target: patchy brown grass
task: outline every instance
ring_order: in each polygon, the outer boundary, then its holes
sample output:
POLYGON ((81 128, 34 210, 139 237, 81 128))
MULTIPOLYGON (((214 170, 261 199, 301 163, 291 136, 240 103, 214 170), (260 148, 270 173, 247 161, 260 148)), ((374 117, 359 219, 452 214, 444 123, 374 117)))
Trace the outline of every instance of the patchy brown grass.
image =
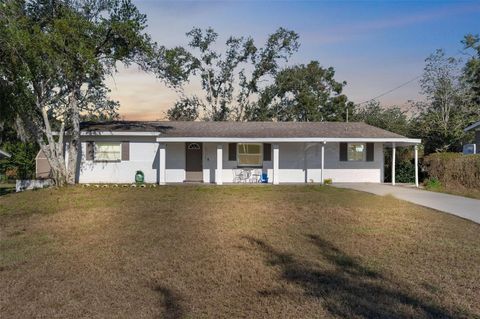
POLYGON ((344 318, 429 318, 480 317, 480 226, 462 219, 423 208, 389 197, 379 197, 349 190, 315 186, 201 186, 170 186, 152 189, 96 189, 76 187, 57 190, 43 190, 0 196, 0 312, 2 318, 52 317, 127 318, 301 318, 337 317, 344 318))

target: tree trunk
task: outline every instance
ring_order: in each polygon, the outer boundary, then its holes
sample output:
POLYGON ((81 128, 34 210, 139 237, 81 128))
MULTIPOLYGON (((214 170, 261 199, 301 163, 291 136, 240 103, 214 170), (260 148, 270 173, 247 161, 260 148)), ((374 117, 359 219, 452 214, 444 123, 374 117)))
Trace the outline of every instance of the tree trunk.
POLYGON ((39 145, 50 165, 52 177, 57 186, 64 186, 67 182, 67 170, 64 155, 63 136, 58 138, 57 142, 52 131, 50 121, 45 107, 37 100, 37 108, 41 115, 41 119, 36 119, 27 112, 19 114, 19 121, 17 121, 17 125, 22 126, 22 130, 29 133, 29 134, 37 143, 39 145))
POLYGON ((78 103, 80 93, 80 89, 75 89, 69 100, 71 115, 72 127, 68 151, 68 163, 66 163, 68 169, 67 182, 69 184, 76 184, 77 161, 79 150, 81 144, 80 137, 80 116, 79 112, 78 103))

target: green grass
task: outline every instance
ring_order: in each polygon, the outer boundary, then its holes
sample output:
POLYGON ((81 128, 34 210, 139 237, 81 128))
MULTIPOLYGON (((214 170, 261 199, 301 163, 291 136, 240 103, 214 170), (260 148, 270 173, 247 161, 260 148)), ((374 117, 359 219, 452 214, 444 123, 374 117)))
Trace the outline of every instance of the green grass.
POLYGON ((10 193, 15 192, 15 184, 12 184, 0 183, 0 196, 5 195, 10 193))
POLYGON ((152 188, 94 188, 74 187, 34 191, 0 196, 0 308, 3 318, 50 317, 133 318, 231 318, 236 317, 259 318, 480 318, 480 225, 391 198, 324 186, 206 186, 184 185, 152 188))

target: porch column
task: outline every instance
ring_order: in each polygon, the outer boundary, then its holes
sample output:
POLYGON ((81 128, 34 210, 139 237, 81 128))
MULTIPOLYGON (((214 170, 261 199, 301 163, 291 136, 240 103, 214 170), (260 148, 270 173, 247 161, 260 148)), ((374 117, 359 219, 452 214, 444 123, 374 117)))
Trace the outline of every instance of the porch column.
POLYGON ((216 155, 217 161, 217 167, 215 175, 216 184, 218 185, 222 185, 223 183, 223 178, 222 180, 223 174, 223 145, 221 144, 217 144, 217 157, 216 155))
POLYGON ((164 143, 159 143, 159 162, 158 166, 159 172, 159 184, 161 185, 165 185, 166 183, 166 175, 165 177, 166 171, 166 164, 165 166, 166 158, 166 144, 164 143))
POLYGON ((273 152, 273 184, 279 184, 279 146, 278 144, 274 144, 273 146, 272 144, 273 152))
POLYGON ((321 145, 321 184, 324 184, 324 160, 325 146, 326 142, 323 142, 321 145))
POLYGON ((395 171, 396 153, 396 146, 394 142, 392 145, 392 185, 395 185, 395 171))
POLYGON ((419 185, 418 170, 418 145, 415 145, 414 148, 414 156, 415 174, 415 185, 418 189, 419 185))

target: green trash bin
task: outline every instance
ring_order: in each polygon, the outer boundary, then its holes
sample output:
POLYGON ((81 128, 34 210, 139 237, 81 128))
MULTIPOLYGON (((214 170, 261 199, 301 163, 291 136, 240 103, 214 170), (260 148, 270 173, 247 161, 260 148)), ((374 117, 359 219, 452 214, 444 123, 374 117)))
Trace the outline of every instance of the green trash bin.
POLYGON ((135 175, 135 182, 138 184, 143 184, 144 182, 144 173, 141 171, 137 171, 135 175))

